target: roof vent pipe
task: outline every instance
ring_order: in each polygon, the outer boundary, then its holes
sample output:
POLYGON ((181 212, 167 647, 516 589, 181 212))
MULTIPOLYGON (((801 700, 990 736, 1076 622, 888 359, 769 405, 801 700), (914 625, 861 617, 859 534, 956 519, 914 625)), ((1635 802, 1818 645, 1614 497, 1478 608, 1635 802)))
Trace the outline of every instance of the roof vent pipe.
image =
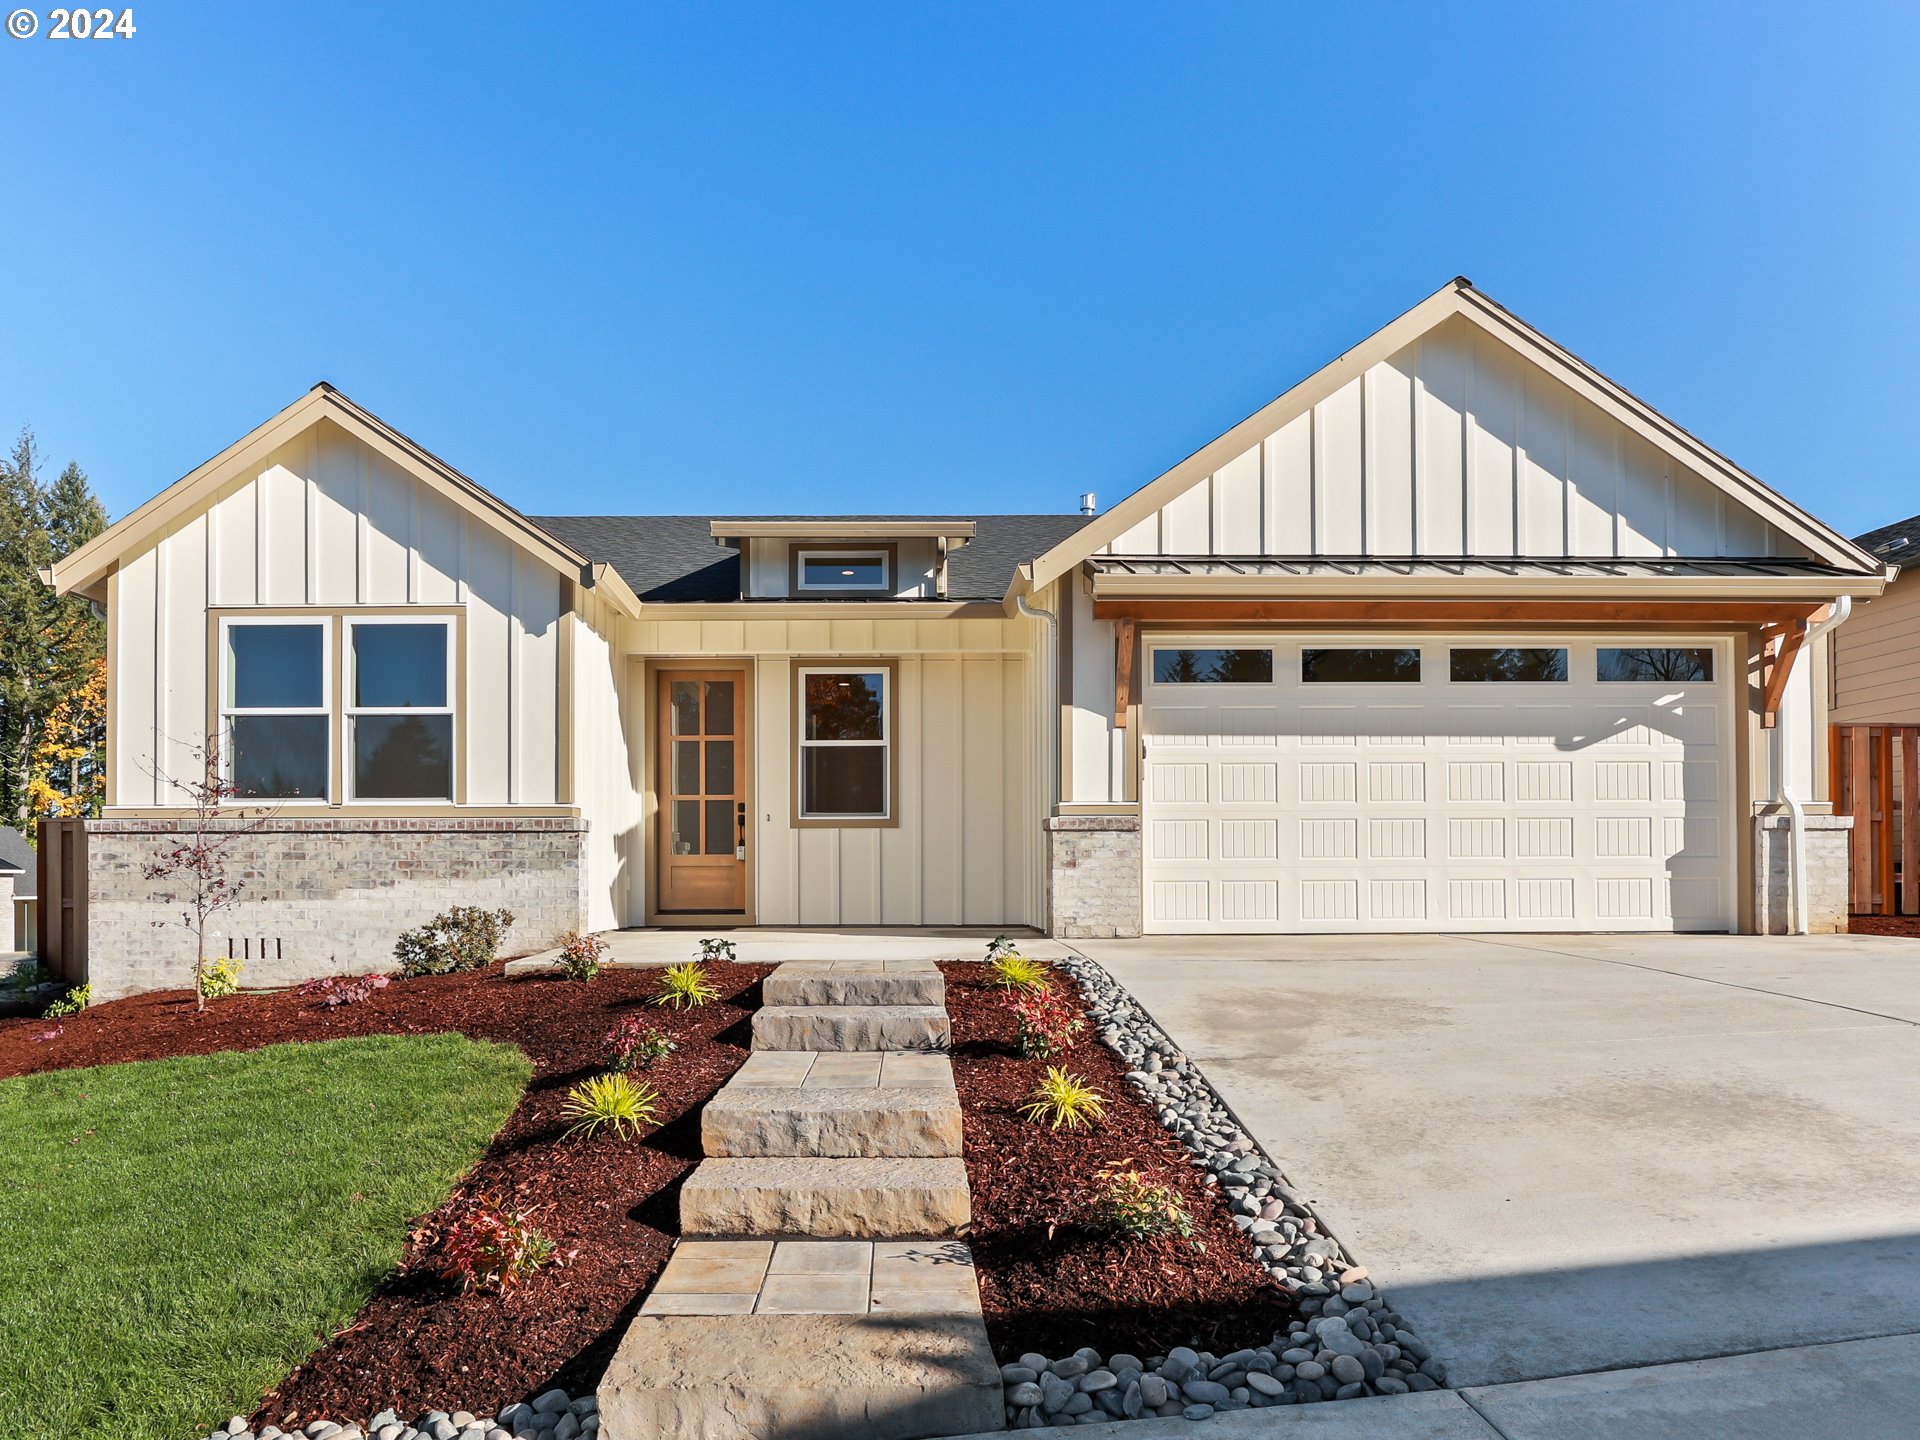
POLYGON ((1083 492, 1079 498, 1079 508, 1082 515, 1091 516, 1097 513, 1096 492, 1083 492))

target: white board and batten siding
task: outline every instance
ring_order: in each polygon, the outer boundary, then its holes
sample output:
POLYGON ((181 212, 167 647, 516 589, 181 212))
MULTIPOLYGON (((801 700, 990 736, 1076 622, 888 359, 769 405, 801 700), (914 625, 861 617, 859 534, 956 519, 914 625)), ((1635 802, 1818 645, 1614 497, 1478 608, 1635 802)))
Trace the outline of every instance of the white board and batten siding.
POLYGON ((1803 548, 1759 516, 1464 319, 1455 316, 1369 369, 1118 536, 1103 554, 1188 556, 1240 554, 1407 557, 1760 557, 1804 554, 1803 548))
POLYGON ((118 806, 179 805, 187 797, 156 781, 144 759, 173 775, 193 774, 192 747, 206 738, 209 609, 258 607, 461 606, 466 618, 465 774, 470 805, 551 804, 557 801, 559 644, 563 581, 550 565, 528 554, 338 427, 320 423, 268 458, 254 474, 143 552, 123 562, 116 578, 113 772, 118 806))
MULTIPOLYGON (((844 619, 644 620, 628 625, 630 655, 697 669, 703 658, 747 661, 753 676, 753 916, 760 925, 859 926, 1013 925, 1038 923, 1041 905, 1038 869, 1041 832, 1040 722, 1032 694, 1031 626, 1016 619, 850 618, 844 619), (796 664, 859 664, 892 661, 895 675, 894 720, 899 824, 885 827, 802 827, 792 824, 796 664)), ((629 698, 630 747, 651 743, 652 709, 636 693, 629 698)), ((646 867, 628 867, 628 923, 645 923, 646 867)), ((636 666, 628 684, 642 683, 636 666)))

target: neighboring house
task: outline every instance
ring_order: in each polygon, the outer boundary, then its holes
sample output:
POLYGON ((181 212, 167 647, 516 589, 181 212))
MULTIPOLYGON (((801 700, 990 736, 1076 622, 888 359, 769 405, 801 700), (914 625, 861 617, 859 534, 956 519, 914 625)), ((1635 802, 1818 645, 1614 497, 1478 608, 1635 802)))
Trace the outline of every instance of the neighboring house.
MULTIPOLYGON (((1823 814, 1825 621, 1836 598, 1879 594, 1882 564, 1458 280, 1100 516, 528 517, 327 386, 317 388, 54 567, 52 582, 109 610, 109 798, 85 832, 91 971, 101 992, 179 981, 182 942, 140 868, 176 832, 197 742, 224 732, 233 778, 278 809, 253 849, 253 889, 221 942, 274 976, 386 964, 395 932, 454 902, 510 905, 518 950, 577 925, 1041 926, 1060 933, 1786 928, 1790 917, 1787 795, 1808 812, 1802 897, 1829 927, 1848 823, 1823 814)), ((517 487, 552 509, 566 482, 542 476, 517 487)))
POLYGON ((0 826, 0 954, 18 951, 32 952, 36 949, 34 905, 36 890, 36 855, 26 836, 16 829, 0 826))
POLYGON ((1920 514, 1857 536, 1855 544, 1899 571, 1882 595, 1860 605, 1844 630, 1836 632, 1830 719, 1837 724, 1920 725, 1920 567, 1920 514))

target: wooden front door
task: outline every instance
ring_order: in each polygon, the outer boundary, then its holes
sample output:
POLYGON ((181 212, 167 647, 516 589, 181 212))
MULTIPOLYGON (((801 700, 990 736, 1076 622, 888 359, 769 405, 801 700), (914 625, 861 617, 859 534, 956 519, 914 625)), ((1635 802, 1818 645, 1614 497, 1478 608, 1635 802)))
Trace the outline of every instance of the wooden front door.
POLYGON ((663 912, 744 912, 746 908, 747 800, 744 671, 673 671, 658 673, 656 784, 659 801, 659 910, 663 912))

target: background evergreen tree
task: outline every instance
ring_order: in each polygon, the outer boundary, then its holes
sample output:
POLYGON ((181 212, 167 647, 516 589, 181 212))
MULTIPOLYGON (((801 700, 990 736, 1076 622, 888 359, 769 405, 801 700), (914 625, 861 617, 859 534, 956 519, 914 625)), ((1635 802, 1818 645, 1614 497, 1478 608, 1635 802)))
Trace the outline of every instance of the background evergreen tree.
POLYGON ((106 515, 79 465, 70 462, 50 485, 40 483, 41 459, 31 429, 24 427, 9 454, 0 463, 0 823, 30 830, 35 811, 30 798, 35 753, 53 712, 85 688, 105 650, 105 630, 88 601, 77 596, 59 597, 39 578, 39 572, 105 529, 106 515))

